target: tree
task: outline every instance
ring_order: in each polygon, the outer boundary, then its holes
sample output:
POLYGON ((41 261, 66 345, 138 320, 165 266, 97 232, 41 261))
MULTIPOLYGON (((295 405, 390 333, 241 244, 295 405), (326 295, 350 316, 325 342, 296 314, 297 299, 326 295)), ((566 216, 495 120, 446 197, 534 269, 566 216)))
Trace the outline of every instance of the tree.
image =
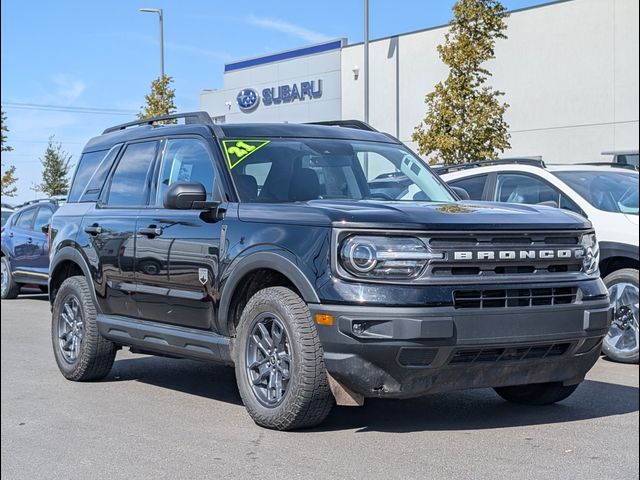
MULTIPOLYGON (((4 172, 4 163, 1 163, 3 172, 1 176, 1 183, 0 187, 1 191, 1 196, 14 197, 17 192, 17 188, 15 184, 18 179, 15 176, 16 167, 14 165, 10 165, 8 169, 4 172)), ((9 130, 6 124, 6 115, 4 111, 0 111, 0 152, 9 152, 13 150, 13 148, 6 144, 7 140, 7 134, 9 130)))
POLYGON ((499 100, 504 93, 484 84, 492 74, 481 65, 494 57, 494 47, 496 39, 506 39, 505 8, 496 0, 458 0, 453 7, 454 18, 450 23, 450 29, 445 35, 444 43, 437 47, 440 58, 450 68, 446 80, 435 85, 434 91, 426 95, 427 114, 414 131, 411 138, 418 143, 418 152, 423 155, 432 154, 431 163, 441 162, 448 164, 464 163, 481 160, 497 158, 498 152, 510 148, 508 126, 502 117, 509 105, 499 100))
MULTIPOLYGON (((170 86, 173 81, 172 77, 166 75, 159 77, 151 83, 151 93, 145 96, 146 105, 142 107, 142 111, 138 115, 138 119, 145 119, 170 114, 176 112, 176 107, 174 103, 175 89, 171 89, 170 86)), ((173 122, 165 122, 168 123, 175 123, 173 122)))
POLYGON ((42 183, 34 187, 50 196, 59 195, 66 195, 69 187, 69 181, 68 177, 71 167, 70 163, 72 156, 62 149, 62 143, 54 143, 54 136, 50 136, 48 145, 43 158, 40 159, 43 167, 42 176, 42 183))

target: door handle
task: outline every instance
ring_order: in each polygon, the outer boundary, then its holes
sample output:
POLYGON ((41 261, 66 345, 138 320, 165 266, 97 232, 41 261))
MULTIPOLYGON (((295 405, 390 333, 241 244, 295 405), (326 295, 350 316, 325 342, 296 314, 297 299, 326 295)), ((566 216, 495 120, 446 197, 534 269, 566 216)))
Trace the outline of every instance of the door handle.
POLYGON ((92 224, 94 225, 86 226, 84 229, 85 232, 90 235, 94 236, 102 233, 103 229, 97 224, 92 224))
POLYGON ((153 238, 162 235, 163 231, 163 229, 155 226, 153 225, 148 226, 150 227, 138 229, 138 234, 144 235, 150 238, 153 238))

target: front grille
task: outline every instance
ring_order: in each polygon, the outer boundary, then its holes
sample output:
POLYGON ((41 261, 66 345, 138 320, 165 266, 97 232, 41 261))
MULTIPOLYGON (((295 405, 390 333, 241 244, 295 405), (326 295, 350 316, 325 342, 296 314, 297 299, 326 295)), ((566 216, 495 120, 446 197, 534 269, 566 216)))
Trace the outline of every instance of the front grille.
POLYGON ((515 281, 519 277, 558 277, 562 275, 575 274, 583 271, 582 260, 578 255, 581 251, 580 241, 584 232, 517 232, 433 233, 426 239, 432 251, 443 254, 442 259, 433 259, 423 274, 424 278, 442 279, 453 278, 466 282, 473 278, 487 281, 496 280, 509 276, 515 281))
POLYGON ((476 349, 466 349, 455 351, 449 362, 451 364, 491 363, 511 361, 519 361, 535 359, 541 359, 560 356, 566 353, 571 346, 571 343, 562 343, 558 344, 526 345, 514 347, 476 349))
POLYGON ((454 302, 454 308, 459 309, 507 308, 512 307, 523 307, 573 304, 576 300, 577 292, 577 288, 573 287, 551 287, 549 288, 536 288, 530 289, 526 288, 510 289, 464 290, 458 290, 453 292, 454 302))

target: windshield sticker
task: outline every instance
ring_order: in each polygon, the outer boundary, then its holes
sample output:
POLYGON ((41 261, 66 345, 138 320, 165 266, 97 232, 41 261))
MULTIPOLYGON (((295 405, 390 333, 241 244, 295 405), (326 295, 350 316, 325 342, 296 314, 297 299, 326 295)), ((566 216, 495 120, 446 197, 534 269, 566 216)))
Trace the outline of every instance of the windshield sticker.
POLYGON ((232 169, 240 163, 258 150, 269 143, 270 143, 270 140, 222 140, 223 147, 229 168, 232 169))

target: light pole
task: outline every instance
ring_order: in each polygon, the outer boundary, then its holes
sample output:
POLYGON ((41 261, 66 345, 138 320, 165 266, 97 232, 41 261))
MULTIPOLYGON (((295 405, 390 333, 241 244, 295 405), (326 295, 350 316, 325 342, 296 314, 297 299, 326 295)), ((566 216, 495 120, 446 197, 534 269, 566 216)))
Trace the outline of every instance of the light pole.
POLYGON ((161 79, 165 78, 164 77, 164 58, 163 35, 163 9, 143 8, 138 10, 141 12, 148 13, 156 13, 159 15, 160 33, 160 63, 161 79))
POLYGON ((364 0, 364 72, 363 78, 364 84, 364 122, 369 124, 369 0, 364 0))

